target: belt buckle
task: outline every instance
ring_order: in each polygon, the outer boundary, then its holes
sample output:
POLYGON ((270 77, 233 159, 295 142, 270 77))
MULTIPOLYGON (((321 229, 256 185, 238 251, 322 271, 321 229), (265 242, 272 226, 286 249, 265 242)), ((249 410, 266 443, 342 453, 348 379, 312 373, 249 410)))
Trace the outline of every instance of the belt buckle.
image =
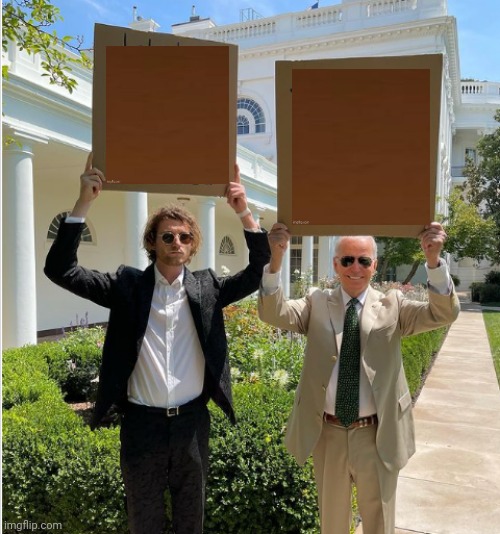
POLYGON ((358 421, 360 429, 361 428, 363 428, 367 426, 371 423, 371 417, 363 417, 358 421))
POLYGON ((166 413, 167 417, 171 417, 179 415, 179 407, 177 406, 177 407, 166 408, 166 413))

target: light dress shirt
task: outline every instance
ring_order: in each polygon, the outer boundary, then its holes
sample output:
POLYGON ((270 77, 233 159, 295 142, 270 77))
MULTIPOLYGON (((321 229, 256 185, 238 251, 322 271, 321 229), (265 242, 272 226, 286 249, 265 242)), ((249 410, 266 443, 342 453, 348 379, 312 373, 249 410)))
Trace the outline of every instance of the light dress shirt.
MULTIPOLYGON (((359 403, 359 417, 365 417, 376 413, 376 406, 370 383, 363 365, 361 365, 360 380, 359 403)), ((441 294, 449 294, 451 290, 451 281, 446 264, 442 260, 439 266, 433 269, 429 269, 425 263, 427 272, 429 288, 434 291, 441 294)), ((335 416, 335 405, 339 368, 338 362, 334 367, 329 382, 326 393, 324 411, 335 416)), ((264 272, 262 280, 262 290, 265 295, 270 295, 277 291, 281 284, 281 272, 273 273, 269 273, 269 264, 264 267, 264 272)), ((359 318, 366 300, 367 290, 357 297, 359 302, 356 307, 359 318)), ((351 298, 341 287, 344 309, 344 314, 351 298)))
POLYGON ((128 382, 128 400, 133 403, 165 408, 176 407, 184 404, 200 395, 203 389, 205 362, 201 346, 190 309, 185 288, 183 284, 184 268, 179 276, 170 285, 154 265, 155 283, 147 327, 136 364, 128 382))

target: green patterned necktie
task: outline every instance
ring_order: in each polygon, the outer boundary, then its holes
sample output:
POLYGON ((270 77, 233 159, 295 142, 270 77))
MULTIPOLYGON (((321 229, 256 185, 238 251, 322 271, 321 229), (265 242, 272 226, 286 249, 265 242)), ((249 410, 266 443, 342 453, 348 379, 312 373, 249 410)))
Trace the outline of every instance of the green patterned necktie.
POLYGON ((347 310, 345 316, 343 337, 340 354, 339 371, 336 399, 335 414, 346 428, 358 419, 359 405, 360 357, 360 335, 358 314, 356 309, 357 299, 354 298, 349 301, 347 310))

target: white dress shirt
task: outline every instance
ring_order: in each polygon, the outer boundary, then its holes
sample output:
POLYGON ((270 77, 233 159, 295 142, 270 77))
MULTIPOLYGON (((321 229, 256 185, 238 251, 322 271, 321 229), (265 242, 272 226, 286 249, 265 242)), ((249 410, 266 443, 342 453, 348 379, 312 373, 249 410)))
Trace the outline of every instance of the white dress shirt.
POLYGON ((133 403, 165 408, 180 406, 199 396, 203 389, 205 362, 202 350, 189 305, 185 288, 183 284, 184 270, 171 285, 161 274, 155 266, 155 285, 147 328, 136 364, 128 382, 128 400, 133 403))
MULTIPOLYGON (((437 268, 431 269, 425 264, 427 272, 429 287, 431 290, 441 294, 449 294, 451 290, 451 279, 446 265, 442 260, 437 268)), ((366 374, 365 368, 361 365, 360 379, 359 406, 359 417, 365 417, 376 413, 376 407, 370 383, 366 374)), ((335 405, 339 368, 338 361, 333 369, 326 392, 324 411, 335 416, 335 405)), ((264 272, 262 280, 262 290, 265 295, 270 295, 277 291, 281 284, 281 272, 273 273, 269 273, 269 264, 264 267, 264 272)), ((366 298, 367 289, 362 294, 357 297, 359 302, 356 306, 358 317, 360 317, 366 298)), ((342 296, 344 305, 344 314, 351 298, 341 287, 342 296)))

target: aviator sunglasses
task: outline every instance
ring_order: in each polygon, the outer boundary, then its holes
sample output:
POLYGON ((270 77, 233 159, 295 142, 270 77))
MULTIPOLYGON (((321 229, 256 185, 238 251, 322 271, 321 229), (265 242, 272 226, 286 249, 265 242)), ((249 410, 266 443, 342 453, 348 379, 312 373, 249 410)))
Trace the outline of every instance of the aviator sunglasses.
POLYGON ((178 236, 181 243, 186 245, 192 243, 194 238, 193 234, 185 232, 180 233, 164 232, 160 237, 165 244, 170 245, 174 242, 176 236, 178 236))
POLYGON ((365 268, 369 268, 374 260, 372 258, 364 256, 357 257, 357 258, 353 256, 344 256, 339 258, 340 263, 344 267, 349 267, 353 265, 356 259, 360 265, 365 268))

